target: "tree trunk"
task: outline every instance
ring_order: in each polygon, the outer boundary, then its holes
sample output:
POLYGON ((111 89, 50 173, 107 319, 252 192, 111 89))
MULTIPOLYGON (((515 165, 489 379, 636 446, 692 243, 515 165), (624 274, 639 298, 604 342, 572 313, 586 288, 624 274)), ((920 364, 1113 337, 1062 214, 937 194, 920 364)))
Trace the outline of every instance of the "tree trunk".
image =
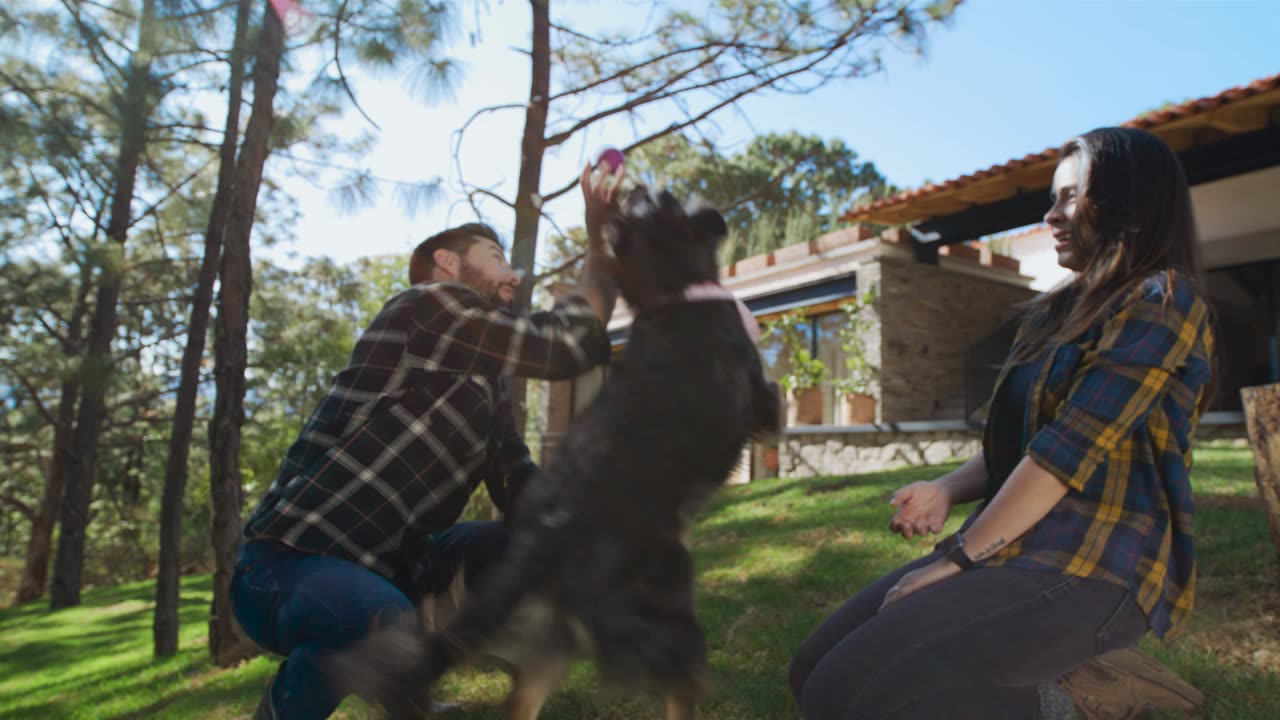
POLYGON ((226 667, 257 652, 243 636, 232 614, 229 599, 229 586, 242 529, 241 510, 243 493, 238 457, 246 388, 247 336, 252 279, 250 241, 256 204, 274 120, 273 107, 283 50, 283 29, 279 18, 267 3, 253 71, 254 95, 251 113, 238 161, 228 215, 221 266, 215 346, 216 399, 210 430, 210 472, 212 507, 212 537, 215 565, 213 581, 214 596, 209 627, 209 649, 216 664, 226 667))
POLYGON ((1269 522, 1275 547, 1280 551, 1280 384, 1243 388, 1241 394, 1249 438, 1252 446, 1255 462, 1255 478, 1269 522))
POLYGON ((83 361, 80 381, 83 394, 77 417, 71 456, 67 466, 65 497, 61 510, 61 527, 50 594, 51 608, 56 609, 79 605, 85 549, 88 513, 95 481, 98 446, 105 415, 106 397, 113 365, 111 354, 112 341, 117 329, 117 305, 123 278, 124 248, 132 218, 132 209, 137 171, 145 145, 154 89, 151 74, 151 66, 158 35, 155 0, 143 0, 140 18, 138 47, 131 58, 121 109, 121 145, 113 182, 113 192, 106 234, 108 243, 102 259, 87 351, 83 361))
POLYGON ((15 605, 38 599, 44 595, 52 546, 52 537, 61 505, 66 478, 66 471, 74 435, 74 423, 80 384, 73 378, 63 381, 54 435, 54 454, 47 473, 46 482, 40 503, 32 520, 31 534, 28 540, 24 564, 15 598, 15 605))
MULTIPOLYGON (((49 563, 52 552, 52 538, 63 500, 67 469, 71 457, 80 384, 76 377, 64 379, 61 390, 61 398, 55 420, 54 455, 47 472, 46 483, 40 503, 33 517, 24 565, 15 599, 15 604, 33 601, 43 596, 47 586, 49 563)), ((63 347, 64 352, 70 359, 79 356, 82 342, 83 321, 88 311, 88 296, 92 289, 92 271, 87 262, 80 266, 80 286, 77 292, 63 347)))
POLYGON ((199 384, 200 366, 204 353, 213 291, 226 223, 226 214, 234 182, 244 75, 244 48, 252 0, 239 0, 232 48, 229 59, 230 69, 228 103, 216 190, 207 226, 204 249, 194 297, 188 336, 182 362, 162 495, 159 559, 153 632, 154 653, 160 657, 173 655, 178 649, 180 561, 183 500, 188 479, 188 462, 199 384))
MULTIPOLYGON (((532 20, 531 65, 531 85, 521 145, 521 162, 515 203, 515 222, 510 265, 524 273, 528 281, 519 286, 516 301, 517 309, 528 309, 531 302, 541 205, 540 184, 550 92, 550 39, 549 0, 531 0, 532 20)), ((526 415, 526 382, 522 379, 513 379, 509 386, 517 432, 524 433, 526 415)))

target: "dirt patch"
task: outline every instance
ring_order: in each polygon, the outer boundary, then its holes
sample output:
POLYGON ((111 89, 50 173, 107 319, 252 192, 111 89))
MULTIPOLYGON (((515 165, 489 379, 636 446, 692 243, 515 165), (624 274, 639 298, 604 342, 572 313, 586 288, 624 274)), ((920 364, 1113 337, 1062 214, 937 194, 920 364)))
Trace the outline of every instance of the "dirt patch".
POLYGON ((1184 642, 1211 655, 1224 665, 1261 671, 1280 675, 1280 583, 1254 577, 1250 581, 1242 578, 1226 587, 1221 587, 1216 591, 1208 591, 1209 583, 1197 599, 1198 612, 1213 617, 1205 625, 1193 630, 1179 642, 1184 642))
POLYGON ((831 544, 860 545, 865 542, 864 532, 839 528, 819 528, 798 533, 793 536, 793 543, 813 547, 831 544))
POLYGON ((1257 496, 1235 495, 1202 494, 1194 496, 1194 502, 1197 509, 1222 509, 1236 511, 1264 513, 1265 509, 1261 498, 1257 496))
POLYGON ((1210 654, 1223 664, 1243 668, 1247 668, 1280 675, 1280 617, 1272 613, 1252 618, 1224 623, 1215 628, 1212 632, 1196 633, 1185 639, 1188 644, 1210 654))
POLYGON ((839 480, 818 481, 810 483, 805 486, 803 491, 805 495, 812 495, 833 492, 843 490, 858 484, 865 484, 866 480, 863 478, 853 477, 839 480))

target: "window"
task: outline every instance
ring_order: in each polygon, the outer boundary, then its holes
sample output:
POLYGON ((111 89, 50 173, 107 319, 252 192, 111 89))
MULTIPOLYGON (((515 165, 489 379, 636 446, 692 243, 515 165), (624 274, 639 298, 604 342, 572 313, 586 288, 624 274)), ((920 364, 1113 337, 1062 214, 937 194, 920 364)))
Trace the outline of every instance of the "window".
MULTIPOLYGON (((781 337, 776 333, 762 336, 759 345, 766 378, 771 381, 778 382, 790 369, 790 360, 785 351, 781 337)), ((796 329, 801 335, 807 338, 811 353, 814 346, 813 329, 813 323, 807 320, 797 323, 796 329)))
POLYGON ((1244 387, 1280 382, 1280 261, 1271 260, 1213 270, 1207 274, 1208 292, 1218 325, 1218 348, 1219 355, 1218 394, 1212 410, 1237 411, 1241 409, 1239 390, 1244 387))
MULTIPOLYGON (((797 324, 796 328, 806 339, 810 352, 825 366, 825 376, 820 387, 822 399, 821 424, 848 424, 847 407, 842 392, 835 387, 833 381, 848 377, 839 332, 848 319, 844 312, 831 312, 811 317, 797 324)), ((788 372, 790 363, 780 337, 775 334, 763 337, 759 346, 766 376, 770 380, 776 382, 788 372)))
POLYGON ((848 424, 849 420, 846 416, 846 405, 842 393, 835 387, 833 382, 848 376, 839 334, 840 329, 847 321, 847 317, 842 311, 816 316, 816 336, 817 358, 826 366, 827 380, 823 388, 823 424, 848 424))

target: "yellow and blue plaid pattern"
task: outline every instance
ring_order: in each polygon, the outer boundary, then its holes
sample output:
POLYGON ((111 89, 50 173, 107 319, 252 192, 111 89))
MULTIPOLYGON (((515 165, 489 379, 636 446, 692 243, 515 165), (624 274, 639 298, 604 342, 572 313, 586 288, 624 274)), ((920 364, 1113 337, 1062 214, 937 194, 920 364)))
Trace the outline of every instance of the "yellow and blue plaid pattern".
POLYGON ((984 451, 995 476, 990 479, 992 495, 1007 478, 1007 473, 1025 454, 1061 480, 1070 491, 1035 528, 983 563, 987 566, 1021 567, 1099 579, 1127 586, 1147 615, 1150 628, 1162 638, 1180 632, 1192 610, 1196 580, 1189 471, 1192 463, 1191 442, 1199 417, 1200 400, 1211 380, 1213 339, 1208 306, 1190 280, 1171 273, 1152 277, 1122 301, 1108 319, 1074 342, 1055 348, 1022 372, 1002 374, 996 393, 1011 376, 1032 379, 1025 415, 1017 418, 1002 414, 995 402, 984 439, 984 451))

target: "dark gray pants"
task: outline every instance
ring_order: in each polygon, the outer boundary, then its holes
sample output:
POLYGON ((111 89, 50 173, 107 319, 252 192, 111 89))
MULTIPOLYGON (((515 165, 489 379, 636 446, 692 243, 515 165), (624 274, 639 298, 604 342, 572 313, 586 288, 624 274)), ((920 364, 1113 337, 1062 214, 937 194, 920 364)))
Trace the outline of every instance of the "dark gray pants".
POLYGON ((1126 589, 1107 582, 1013 568, 976 568, 925 588, 878 613, 885 592, 905 574, 938 558, 933 553, 884 576, 847 601, 805 640, 790 666, 790 687, 807 720, 1000 719, 1032 720, 1039 714, 1038 684, 1052 682, 1079 664, 1110 650, 1132 645, 1147 631, 1146 617, 1126 589))

